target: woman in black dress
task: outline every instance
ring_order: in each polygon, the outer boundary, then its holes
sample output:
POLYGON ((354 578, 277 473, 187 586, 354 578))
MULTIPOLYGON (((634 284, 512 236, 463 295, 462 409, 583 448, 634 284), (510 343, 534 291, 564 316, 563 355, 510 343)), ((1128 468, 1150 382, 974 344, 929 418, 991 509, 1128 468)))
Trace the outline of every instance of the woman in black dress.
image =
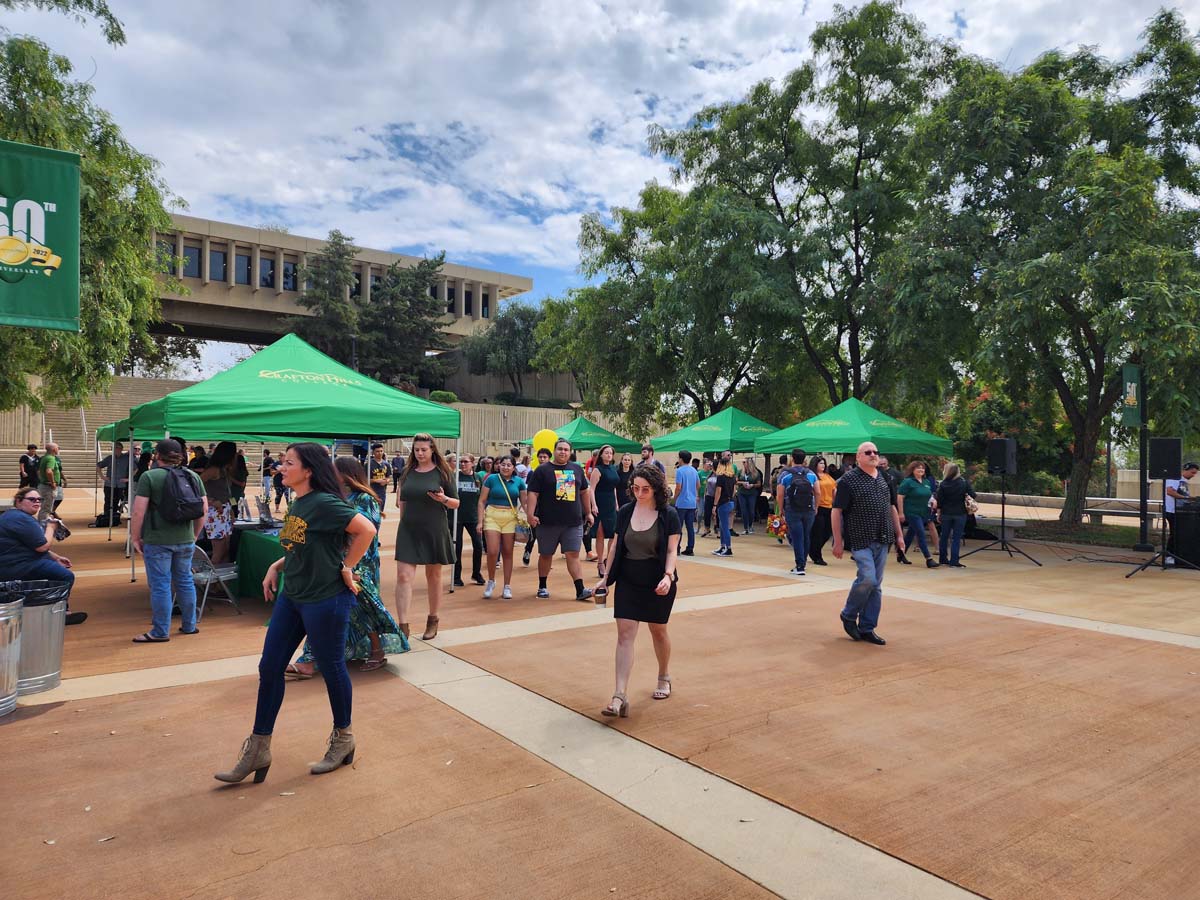
POLYGON ((664 475, 654 466, 642 466, 631 476, 629 487, 635 501, 621 507, 617 514, 615 537, 608 556, 605 577, 598 582, 594 596, 601 599, 606 595, 608 583, 617 582, 614 610, 618 634, 616 653, 616 685, 610 704, 602 710, 602 715, 627 717, 629 709, 626 693, 634 657, 634 646, 640 622, 648 623, 658 664, 658 683, 652 699, 668 699, 672 689, 669 667, 671 649, 667 626, 677 589, 676 564, 682 525, 675 509, 670 503, 664 475))

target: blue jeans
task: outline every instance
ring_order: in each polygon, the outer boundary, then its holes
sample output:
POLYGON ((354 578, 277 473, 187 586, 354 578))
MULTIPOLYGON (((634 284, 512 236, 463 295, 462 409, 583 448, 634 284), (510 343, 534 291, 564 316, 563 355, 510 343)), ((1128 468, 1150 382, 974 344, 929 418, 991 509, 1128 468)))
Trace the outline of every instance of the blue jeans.
POLYGON ((734 501, 730 500, 723 503, 716 509, 720 533, 721 546, 727 548, 731 548, 731 528, 730 524, 734 506, 734 501))
POLYGON ((686 530, 687 536, 686 552, 694 552, 696 517, 697 519, 697 508, 677 508, 676 509, 682 524, 686 530))
POLYGON ((815 511, 804 513, 785 509, 785 518, 789 536, 795 559, 795 567, 804 572, 806 566, 807 558, 812 537, 813 524, 815 520, 815 511))
POLYGON ((881 588, 885 565, 889 551, 888 545, 879 543, 871 543, 866 549, 850 551, 857 568, 857 576, 849 592, 846 603, 841 615, 845 619, 856 622, 860 632, 874 631, 877 625, 881 607, 882 594, 881 588))
POLYGON ((906 524, 905 545, 907 550, 911 550, 914 545, 913 539, 914 535, 923 555, 928 558, 930 554, 928 546, 926 528, 927 517, 920 516, 906 515, 906 524))
POLYGON ((355 595, 344 589, 332 597, 313 603, 294 604, 283 592, 278 595, 269 624, 259 665, 260 680, 253 733, 259 735, 271 735, 283 699, 285 688, 285 670, 306 635, 315 661, 325 681, 335 728, 348 728, 351 723, 352 689, 344 654, 351 610, 356 602, 355 595))
POLYGON ((46 556, 45 556, 20 571, 14 576, 24 581, 46 580, 60 582, 65 582, 73 586, 76 576, 71 570, 46 556))
POLYGON ((149 586, 152 611, 152 625, 150 633, 154 637, 169 638, 172 607, 172 589, 182 614, 181 628, 185 632, 195 631, 196 627, 196 610, 197 600, 191 565, 195 546, 193 542, 175 545, 144 544, 142 553, 149 586))
POLYGON ((947 560, 947 545, 952 533, 951 548, 949 559, 950 564, 958 564, 960 547, 967 519, 967 515, 950 515, 942 514, 942 528, 939 540, 939 561, 947 560))
POLYGON ((743 523, 743 530, 752 530, 756 519, 756 507, 758 496, 755 492, 751 492, 739 491, 736 495, 737 506, 743 523))

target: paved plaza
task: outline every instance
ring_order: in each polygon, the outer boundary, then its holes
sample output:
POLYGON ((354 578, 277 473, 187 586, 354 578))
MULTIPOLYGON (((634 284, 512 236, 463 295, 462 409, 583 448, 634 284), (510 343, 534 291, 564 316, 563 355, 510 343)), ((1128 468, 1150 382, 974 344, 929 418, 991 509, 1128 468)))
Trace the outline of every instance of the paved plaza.
MULTIPOLYGON (((854 566, 846 559, 792 578, 790 550, 764 534, 736 539, 731 559, 713 559, 711 539, 680 563, 680 594, 672 619, 674 697, 653 702, 654 660, 648 634, 640 634, 627 720, 599 716, 612 688, 612 612, 574 601, 564 566, 556 559, 549 600, 535 600, 536 570, 516 565, 513 601, 483 600, 476 586, 445 598, 439 636, 355 679, 355 765, 317 778, 306 767, 323 753, 330 713, 321 679, 289 684, 265 784, 220 785, 211 775, 232 762, 251 724, 267 605, 211 603, 194 638, 173 634, 170 647, 129 643, 150 621, 144 572, 131 585, 119 535, 83 528, 94 500, 76 489, 64 510, 76 533, 63 548, 79 574, 71 605, 91 615, 85 625, 68 628, 62 687, 27 698, 0 726, 8 762, 0 821, 6 898, 428 897, 851 898, 1179 898, 1200 896, 1200 829, 1190 802, 1200 788, 1200 741, 1192 705, 1200 684, 1200 573, 1151 570, 1126 581, 1121 551, 1027 545, 1043 568, 994 552, 972 555, 961 570, 888 565, 878 647, 848 641, 837 619, 854 566)), ((395 515, 383 522, 383 597, 392 605, 395 515)), ((416 588, 413 627, 424 621, 425 596, 416 588)))

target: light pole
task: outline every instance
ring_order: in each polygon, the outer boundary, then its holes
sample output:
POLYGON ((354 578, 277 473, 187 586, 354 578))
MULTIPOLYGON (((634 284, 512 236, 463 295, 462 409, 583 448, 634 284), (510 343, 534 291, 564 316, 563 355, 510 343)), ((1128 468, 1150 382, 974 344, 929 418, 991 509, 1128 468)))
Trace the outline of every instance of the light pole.
POLYGON ((583 405, 581 402, 569 402, 568 405, 573 411, 573 419, 579 418, 580 414, 580 410, 583 405))

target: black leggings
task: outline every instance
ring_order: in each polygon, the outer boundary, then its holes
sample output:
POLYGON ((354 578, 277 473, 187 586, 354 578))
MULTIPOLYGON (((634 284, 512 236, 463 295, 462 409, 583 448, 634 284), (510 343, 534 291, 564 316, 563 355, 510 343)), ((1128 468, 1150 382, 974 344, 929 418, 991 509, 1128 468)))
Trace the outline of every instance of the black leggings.
POLYGON ((463 547, 464 545, 463 534, 464 530, 469 536, 472 547, 472 577, 481 577, 482 551, 482 540, 476 529, 477 523, 473 522, 467 523, 460 520, 457 523, 457 532, 454 539, 455 551, 455 561, 453 575, 455 580, 461 580, 462 572, 463 547))
POLYGON ((712 521, 714 506, 714 494, 707 494, 704 498, 704 507, 703 522, 705 531, 711 531, 712 521))
POLYGON ((809 552, 810 559, 815 562, 822 561, 822 549, 824 545, 832 536, 831 517, 831 508, 818 507, 811 532, 809 552))

